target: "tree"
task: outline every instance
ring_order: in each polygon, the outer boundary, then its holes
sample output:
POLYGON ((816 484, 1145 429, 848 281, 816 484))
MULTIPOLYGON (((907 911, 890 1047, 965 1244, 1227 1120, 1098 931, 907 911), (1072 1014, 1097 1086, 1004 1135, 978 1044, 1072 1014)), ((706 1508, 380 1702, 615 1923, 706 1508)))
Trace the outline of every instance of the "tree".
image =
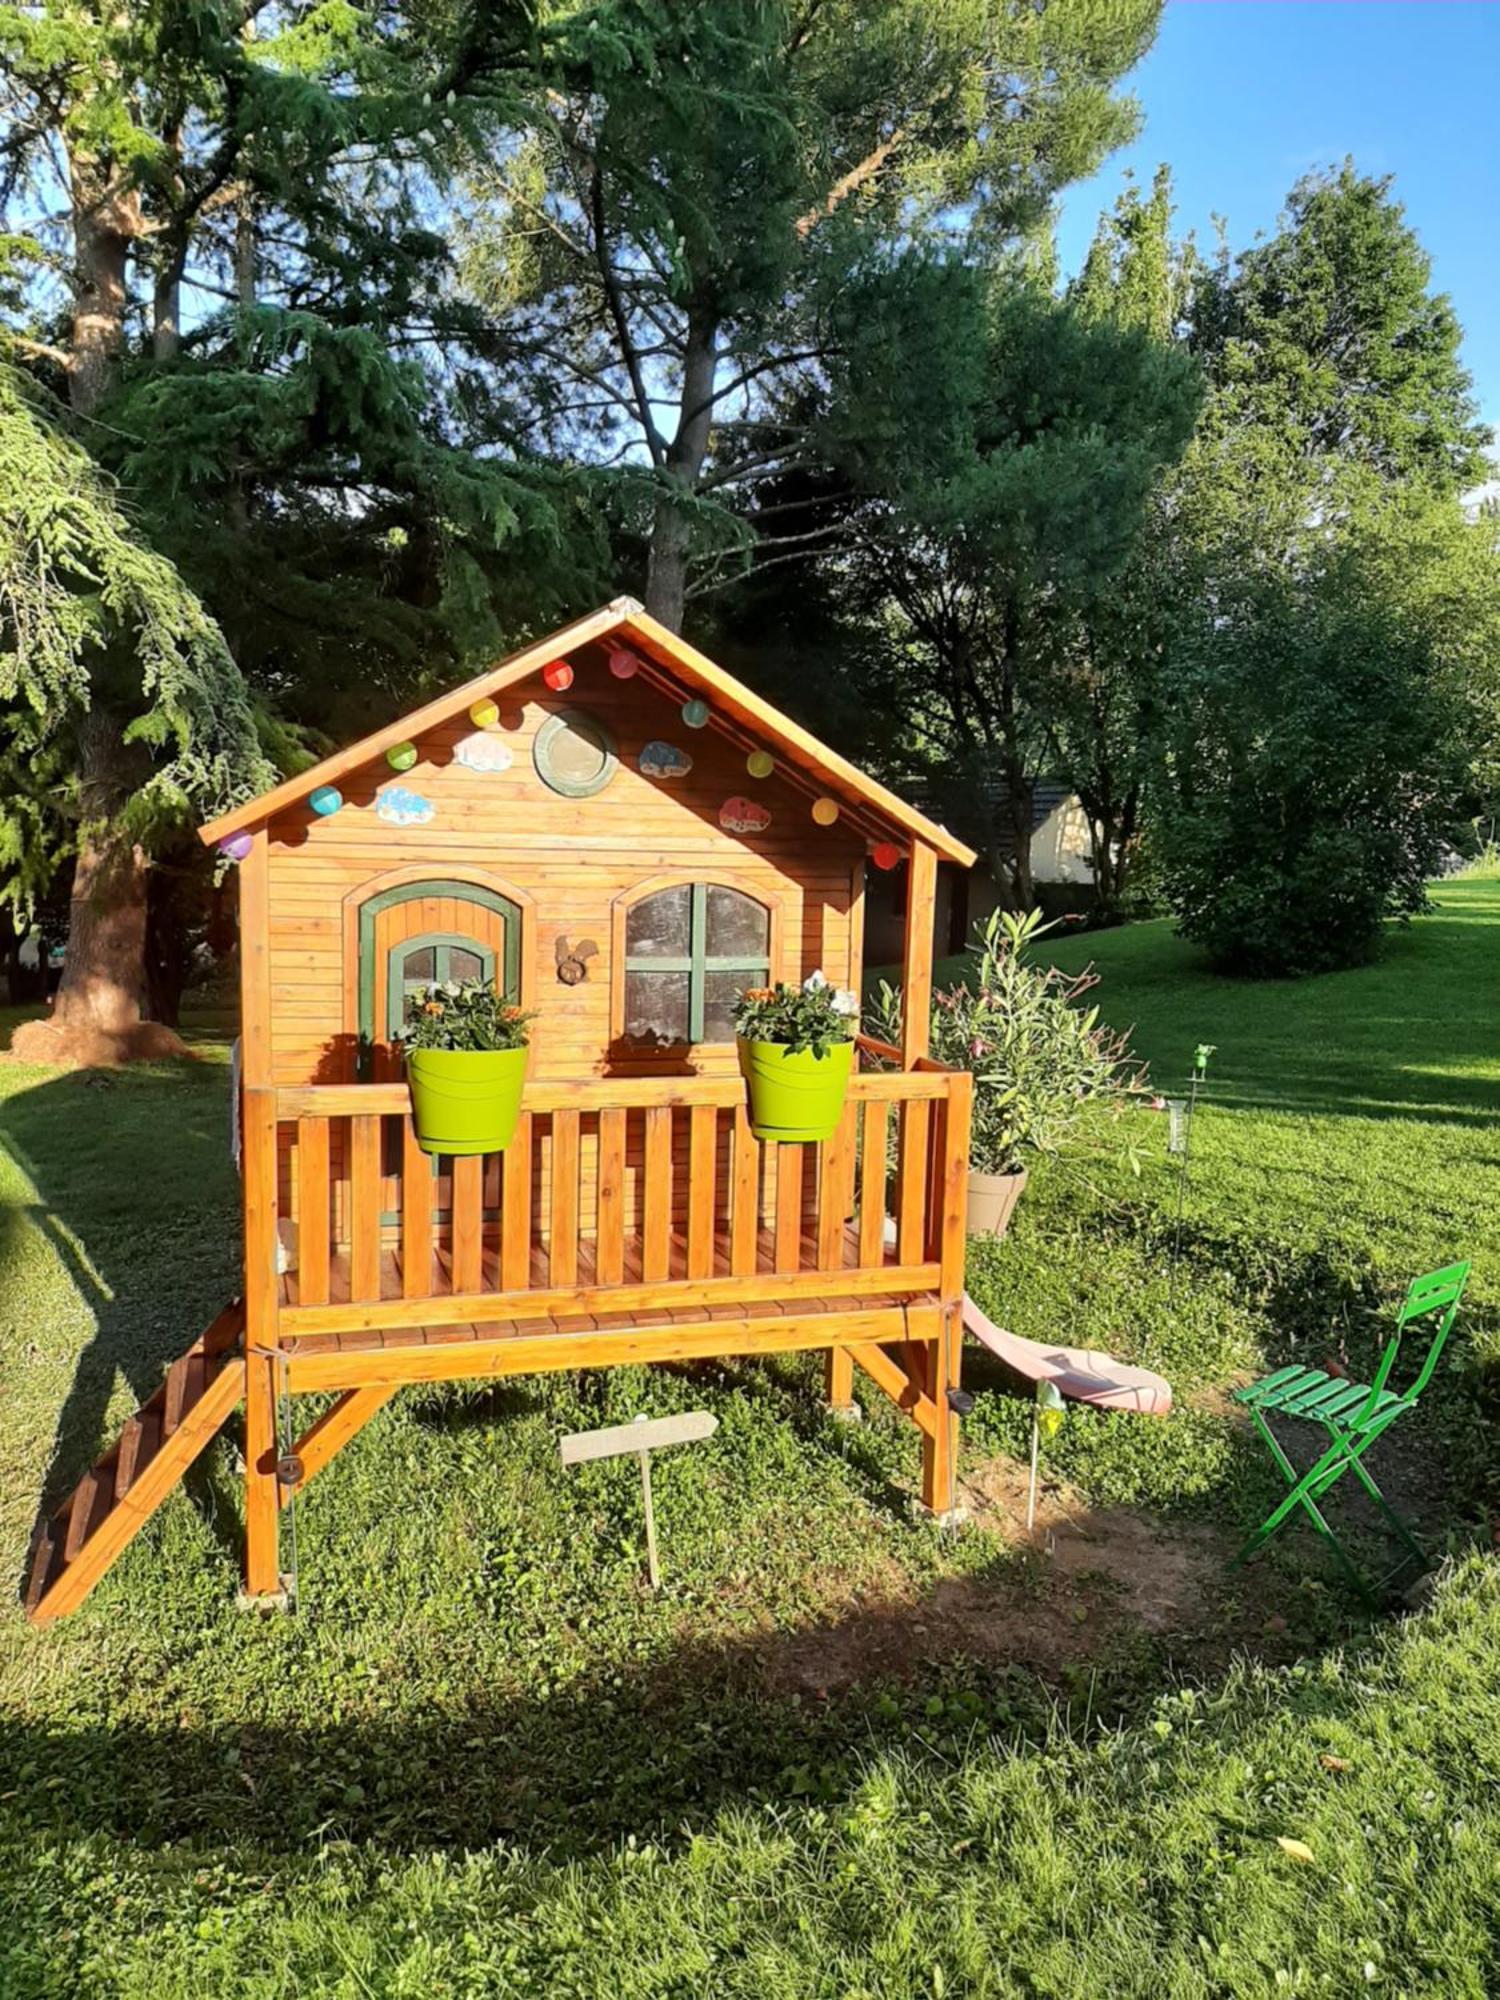
MULTIPOLYGON (((1181 532, 1180 467, 1176 460, 1159 467, 1121 562, 1084 581, 1069 635, 1057 654, 1046 692, 1051 768, 1076 794, 1088 820, 1095 892, 1103 911, 1119 910, 1162 747, 1162 726, 1167 706, 1166 662, 1192 579, 1185 571, 1181 532)), ((1093 323, 1128 328, 1183 351, 1187 316, 1201 271, 1192 247, 1172 244, 1170 173, 1159 167, 1148 197, 1129 187, 1111 215, 1102 218, 1088 257, 1068 294, 1076 309, 1093 323)), ((1186 424, 1195 418, 1201 383, 1193 381, 1193 412, 1182 411, 1186 424)))
MULTIPOLYGON (((836 309, 851 274, 878 252, 942 235, 958 212, 975 235, 997 244, 1040 214, 1054 188, 1086 172, 1132 129, 1134 108, 1110 94, 1153 37, 1161 0, 1083 0, 1023 9, 978 0, 614 0, 582 32, 542 43, 536 99, 523 129, 512 115, 513 70, 501 69, 506 99, 494 119, 490 157, 472 173, 463 274, 508 354, 493 363, 502 386, 531 412, 536 434, 553 457, 580 455, 645 470, 646 605, 674 628, 682 622, 695 554, 748 546, 747 518, 757 489, 815 451, 815 394, 837 348, 836 309)), ((481 104, 490 74, 482 57, 461 56, 462 96, 481 104)))
MULTIPOLYGON (((1295 564, 1248 544, 1220 568, 1194 634, 1178 633, 1170 759, 1173 784, 1160 799, 1160 835, 1171 899, 1185 935, 1206 945, 1216 966, 1261 975, 1328 970, 1361 962, 1378 950, 1383 918, 1420 910, 1442 838, 1452 826, 1464 776, 1464 660, 1472 644, 1442 587, 1467 528, 1455 502, 1391 497, 1366 479, 1341 488, 1338 532, 1310 525, 1295 564)), ((1500 576, 1490 574, 1490 633, 1500 601, 1500 576)))
POLYGON ((1197 407, 1197 372, 1188 357, 1136 327, 1051 296, 1037 279, 1008 265, 979 267, 949 259, 924 265, 907 255, 848 292, 845 345, 827 428, 830 446, 866 498, 848 571, 870 617, 880 620, 902 667, 899 711, 912 719, 945 811, 988 853, 993 871, 1022 909, 1033 902, 1030 857, 1033 782, 1056 745, 1057 690, 1077 656, 1078 617, 1128 557, 1157 474, 1182 449, 1197 407))
POLYGON ((1266 429, 1280 434, 1306 467, 1365 466, 1389 482, 1419 481, 1456 495, 1485 477, 1488 430, 1478 422, 1471 380, 1460 359, 1461 328, 1448 296, 1430 291, 1431 263, 1391 192, 1391 179, 1361 175, 1348 160, 1339 170, 1307 177, 1293 189, 1277 236, 1231 263, 1226 259, 1198 293, 1196 343, 1216 383, 1219 420, 1228 427, 1266 429))
MULTIPOLYGON (((574 608, 604 564, 584 480, 521 464, 470 450, 455 382, 428 362, 431 311, 446 291, 447 249, 429 217, 450 137, 439 72, 421 40, 421 8, 365 14, 300 0, 278 7, 230 0, 150 0, 126 9, 104 0, 45 0, 38 7, 0 6, 6 130, 0 144, 2 350, 30 367, 71 405, 77 438, 128 490, 133 530, 168 557, 211 609, 240 661, 287 721, 329 733, 368 728, 451 664, 501 644, 503 598, 510 632, 574 608)), ((85 781, 94 820, 127 814, 141 777, 125 747, 139 683, 126 672, 92 677, 85 781)), ((148 898, 159 996, 181 984, 169 947, 187 934, 172 897, 148 898)), ((484 37, 493 112, 502 55, 530 45, 517 9, 484 37)), ((78 911, 98 910, 113 884, 136 894, 126 870, 92 868, 78 911)), ((69 945, 75 963, 108 927, 90 922, 69 945)), ((86 983, 81 969, 65 983, 65 1006, 86 983)))
MULTIPOLYGON (((50 422, 11 371, 0 369, 0 691, 10 760, 56 772, 74 832, 75 867, 67 951, 53 1019, 18 1029, 13 1047, 33 1059, 105 1061, 169 1052, 180 1044, 144 1020, 148 849, 190 813, 212 814, 269 782, 247 690, 217 629, 168 563, 145 547, 89 457, 50 422)), ((19 858, 38 880, 51 816, 41 812, 19 858)), ((11 871, 11 896, 29 879, 24 868, 11 871)))

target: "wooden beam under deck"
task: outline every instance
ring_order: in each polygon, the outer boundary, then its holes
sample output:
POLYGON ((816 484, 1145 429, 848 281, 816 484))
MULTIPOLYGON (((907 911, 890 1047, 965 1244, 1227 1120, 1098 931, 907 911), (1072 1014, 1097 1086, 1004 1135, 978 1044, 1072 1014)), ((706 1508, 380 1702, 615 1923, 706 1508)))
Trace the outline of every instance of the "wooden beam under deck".
POLYGON ((941 1305, 934 1295, 906 1300, 839 1298, 806 1301, 801 1310, 785 1312, 766 1307, 709 1311, 702 1306, 638 1313, 611 1325, 585 1327, 535 1315, 510 1321, 394 1328, 362 1334, 284 1336, 281 1345, 291 1392, 335 1389, 368 1391, 415 1382, 447 1381, 632 1364, 757 1355, 937 1338, 941 1328, 941 1305))

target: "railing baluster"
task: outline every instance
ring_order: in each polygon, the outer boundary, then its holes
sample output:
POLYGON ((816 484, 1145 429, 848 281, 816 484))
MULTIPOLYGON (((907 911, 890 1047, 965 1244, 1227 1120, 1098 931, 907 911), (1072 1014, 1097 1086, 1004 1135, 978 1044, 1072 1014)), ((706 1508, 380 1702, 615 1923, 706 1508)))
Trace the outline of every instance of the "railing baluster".
POLYGON ((479 1290, 482 1282, 482 1201, 484 1170, 484 1156, 475 1154, 455 1157, 453 1161, 452 1192, 452 1263, 454 1292, 466 1293, 479 1290))
POLYGON ((928 1170, 929 1101, 925 1100, 908 1100, 903 1106, 898 1187, 898 1261, 905 1266, 922 1261, 925 1247, 928 1170))
POLYGON ((650 1106, 645 1113, 642 1214, 642 1272, 647 1282, 670 1277, 672 1205, 672 1149, 673 1113, 670 1107, 650 1106))
POLYGON ((799 1143, 782 1143, 776 1148, 776 1191, 774 1253, 774 1269, 779 1274, 797 1272, 801 1264, 804 1176, 804 1146, 799 1143))
POLYGON ((380 1193, 380 1143, 382 1122, 380 1116, 358 1116, 351 1119, 350 1208, 350 1250, 351 1298, 358 1302, 378 1300, 381 1295, 380 1193))
POLYGON ((553 1287, 576 1285, 578 1269, 579 1121, 577 1110, 560 1110, 552 1114, 551 1133, 550 1241, 549 1280, 553 1287))
POLYGON ((889 1104, 870 1100, 861 1107, 861 1129, 858 1263, 860 1268, 878 1268, 886 1262, 884 1230, 887 1204, 889 1104))
POLYGON ((532 1115, 524 1110, 519 1118, 514 1136, 504 1155, 501 1231, 501 1287, 507 1291, 528 1289, 531 1284, 532 1146, 532 1115))
POLYGON ((693 1106, 690 1117, 687 1253, 687 1276, 690 1280, 713 1276, 717 1190, 717 1145, 718 1113, 715 1106, 693 1106))
POLYGON ((834 1137, 820 1147, 819 1217, 818 1232, 818 1269, 836 1271, 844 1268, 847 1218, 851 1204, 855 1150, 855 1106, 846 1104, 834 1137))
POLYGON ((298 1299, 301 1304, 325 1304, 329 1297, 329 1261, 331 1232, 329 1127, 327 1119, 305 1117, 297 1120, 297 1261, 298 1299))
POLYGON ((757 1266, 760 1224, 760 1174, 761 1148, 751 1129, 747 1109, 741 1102, 734 1109, 731 1211, 731 1274, 740 1277, 754 1275, 757 1266))
POLYGON ((623 1107, 600 1110, 598 1122, 598 1186, 597 1190, 596 1281, 602 1285, 621 1283, 623 1276, 625 1164, 626 1158, 626 1112, 623 1107))
POLYGON ((404 1298, 425 1298, 433 1295, 433 1231, 434 1179, 431 1157, 418 1146, 414 1123, 409 1113, 402 1120, 401 1231, 402 1290, 404 1298))

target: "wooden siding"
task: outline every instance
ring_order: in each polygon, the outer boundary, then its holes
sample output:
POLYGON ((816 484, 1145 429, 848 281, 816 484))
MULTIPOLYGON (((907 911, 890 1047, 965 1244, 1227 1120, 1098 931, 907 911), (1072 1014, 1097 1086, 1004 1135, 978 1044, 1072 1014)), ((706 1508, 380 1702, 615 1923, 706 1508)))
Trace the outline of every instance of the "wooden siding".
MULTIPOLYGON (((531 1070, 534 1079, 681 1070, 683 1058, 628 1049, 610 1041, 615 905, 649 878, 729 879, 779 908, 780 959, 772 974, 791 980, 819 966, 839 984, 856 984, 864 842, 841 824, 827 830, 812 823, 806 794, 778 780, 753 781, 739 752, 711 731, 687 729, 676 709, 641 681, 614 681, 599 654, 574 655, 577 680, 566 696, 542 696, 538 683, 503 716, 514 726, 493 734, 514 756, 507 772, 476 772, 456 762, 453 751, 470 729, 449 723, 418 744, 419 763, 401 775, 381 764, 345 781, 345 806, 322 820, 299 806, 271 825, 268 885, 273 1074, 276 1084, 351 1081, 358 1024, 352 917, 359 903, 392 880, 423 875, 501 887, 523 905, 522 996, 538 1010, 531 1070), (540 782, 530 758, 535 732, 549 714, 575 705, 600 717, 614 734, 621 766, 605 791, 583 800, 563 799, 540 782), (378 789, 396 784, 433 802, 435 817, 423 826, 389 826, 374 811, 378 789), (659 737, 690 752, 695 766, 686 779, 664 780, 642 776, 635 764, 643 744, 659 737), (739 836, 721 830, 717 816, 725 798, 739 794, 765 802, 775 817, 764 835, 739 836), (600 950, 584 983, 567 988, 555 976, 557 938, 592 938, 600 950)), ((695 1050, 694 1067, 712 1073, 733 1069, 732 1045, 695 1050)))

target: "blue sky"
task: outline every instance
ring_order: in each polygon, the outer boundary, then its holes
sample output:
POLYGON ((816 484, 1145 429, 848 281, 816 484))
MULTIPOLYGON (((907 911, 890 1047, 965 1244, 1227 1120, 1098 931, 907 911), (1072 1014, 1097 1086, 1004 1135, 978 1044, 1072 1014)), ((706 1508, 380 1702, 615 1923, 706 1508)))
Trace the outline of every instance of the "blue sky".
POLYGON ((1274 227, 1286 193, 1304 171, 1352 156, 1361 170, 1394 175, 1396 194, 1433 261, 1434 286, 1450 294, 1466 333, 1464 352, 1486 421, 1500 427, 1500 5, 1491 0, 1169 0, 1155 48, 1127 83, 1145 113, 1141 137, 1063 198, 1060 247, 1066 270, 1081 261, 1101 208, 1111 205, 1129 168, 1145 183, 1162 160, 1174 168, 1178 228, 1212 247, 1214 214, 1225 216, 1233 248, 1274 227))

